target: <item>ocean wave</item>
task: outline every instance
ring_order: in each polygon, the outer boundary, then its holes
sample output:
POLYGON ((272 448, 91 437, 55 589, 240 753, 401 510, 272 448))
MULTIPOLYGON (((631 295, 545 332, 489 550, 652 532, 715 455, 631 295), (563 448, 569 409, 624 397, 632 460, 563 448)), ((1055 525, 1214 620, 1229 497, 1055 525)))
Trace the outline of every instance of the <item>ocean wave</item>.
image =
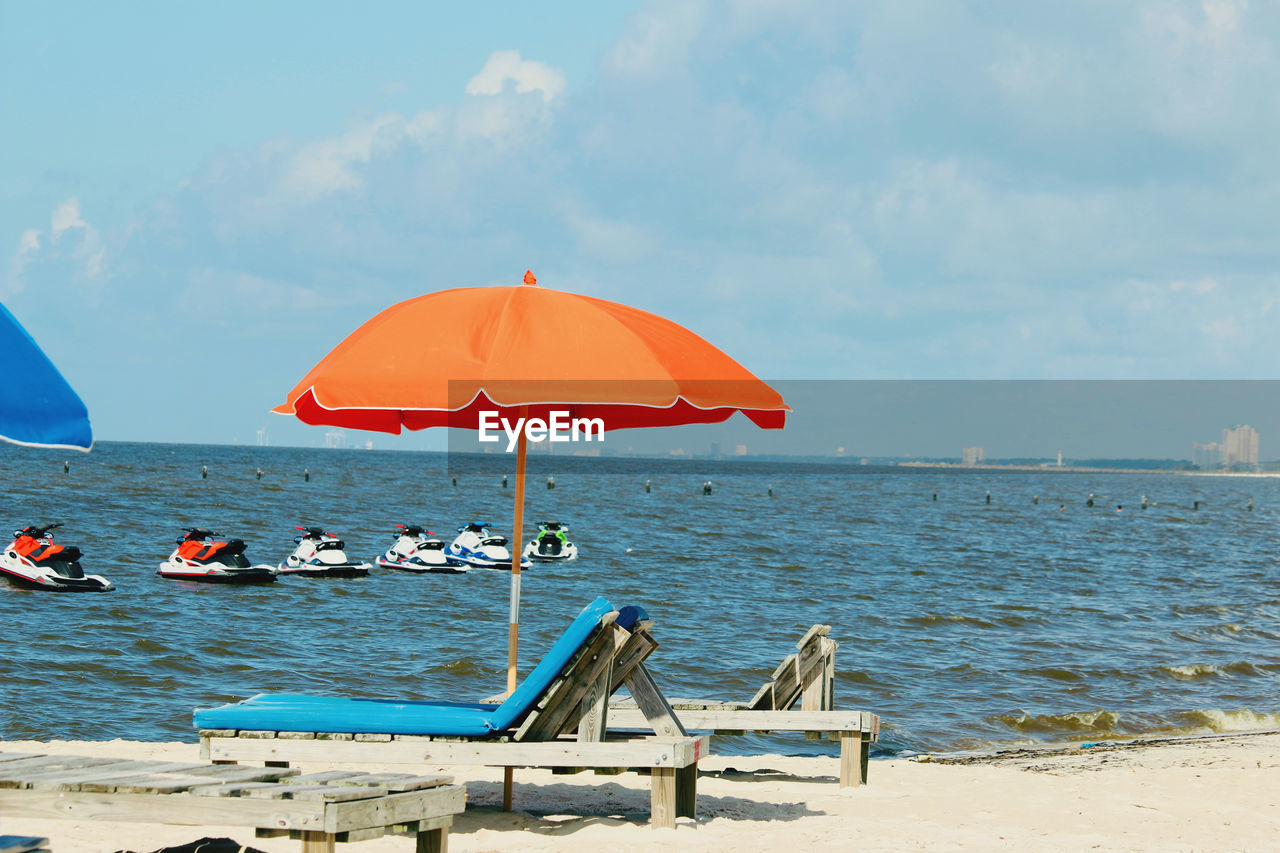
POLYGON ((1086 733, 1095 736, 1103 736, 1117 732, 1121 717, 1117 712, 1100 709, 1096 710, 1056 714, 1031 715, 1021 711, 997 716, 992 721, 998 722, 1021 734, 1051 735, 1064 735, 1086 733))
POLYGON ((1224 665, 1208 664, 1165 665, 1157 668, 1158 672, 1181 681, 1194 681, 1217 677, 1241 675, 1246 676, 1257 676, 1265 674, 1264 670, 1247 661, 1239 661, 1224 665))
POLYGON ((1186 721, 1189 727, 1185 734, 1245 732, 1254 731, 1280 729, 1280 712, 1257 712, 1244 708, 1231 710, 1207 709, 1183 712, 1180 716, 1186 721))

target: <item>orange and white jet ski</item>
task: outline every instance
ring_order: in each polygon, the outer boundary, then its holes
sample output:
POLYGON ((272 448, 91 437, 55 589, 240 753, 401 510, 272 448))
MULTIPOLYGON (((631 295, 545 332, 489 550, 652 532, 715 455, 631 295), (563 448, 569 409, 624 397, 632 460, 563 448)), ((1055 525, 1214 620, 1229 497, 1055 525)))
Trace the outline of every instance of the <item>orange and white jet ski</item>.
POLYGON ((246 544, 241 540, 215 541, 216 533, 199 528, 185 528, 186 535, 177 540, 177 547, 167 560, 159 565, 158 574, 166 578, 207 583, 229 583, 238 584, 275 582, 276 568, 264 564, 252 565, 244 554, 246 544))
POLYGON ((0 573, 13 584, 24 588, 57 591, 106 591, 114 588, 113 584, 100 575, 86 575, 80 563, 82 552, 76 547, 55 544, 50 531, 61 524, 54 523, 42 527, 30 526, 14 533, 14 539, 0 555, 0 573))

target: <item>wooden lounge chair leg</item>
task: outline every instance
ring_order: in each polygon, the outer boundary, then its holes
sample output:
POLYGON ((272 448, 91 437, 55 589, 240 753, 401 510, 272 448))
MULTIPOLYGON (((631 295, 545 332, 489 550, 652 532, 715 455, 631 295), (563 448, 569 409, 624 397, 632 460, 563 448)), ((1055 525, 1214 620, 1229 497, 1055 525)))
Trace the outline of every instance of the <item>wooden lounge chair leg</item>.
POLYGON ((676 817, 687 817, 696 819, 697 763, 676 770, 676 817))
POLYGON ((677 802, 676 767, 654 767, 651 771, 651 828, 674 828, 677 814, 677 802))
POLYGON ((865 740, 862 731, 841 731, 840 736, 840 787, 857 787, 865 782, 866 765, 864 756, 869 755, 869 740, 865 740))
POLYGON ((302 853, 335 853, 335 836, 330 833, 319 831, 302 831, 302 853))
POLYGON ((871 740, 871 733, 863 730, 861 733, 860 758, 860 784, 867 784, 869 776, 869 759, 871 740))
POLYGON ((511 812, 513 808, 513 791, 514 771, 514 767, 504 767, 503 792, 503 811, 507 812, 511 812))
POLYGON ((447 853, 448 845, 448 826, 434 829, 417 832, 415 853, 447 853))

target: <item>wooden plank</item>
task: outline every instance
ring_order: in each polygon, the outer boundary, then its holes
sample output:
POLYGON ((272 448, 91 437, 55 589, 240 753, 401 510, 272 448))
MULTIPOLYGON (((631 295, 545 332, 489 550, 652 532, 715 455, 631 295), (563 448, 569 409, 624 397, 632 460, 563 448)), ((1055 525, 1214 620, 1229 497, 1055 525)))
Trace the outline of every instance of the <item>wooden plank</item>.
MULTIPOLYGON (((726 730, 753 731, 813 731, 817 732, 870 730, 872 715, 862 711, 835 710, 831 711, 764 711, 727 709, 723 710, 679 710, 678 716, 685 729, 692 731, 719 731, 726 730)), ((618 728, 629 728, 644 725, 646 721, 638 709, 611 708, 610 724, 618 728)))
POLYGON ((812 641, 817 638, 826 638, 832 627, 828 625, 814 624, 808 630, 796 644, 796 649, 802 649, 812 641))
POLYGON ((276 787, 279 783, 275 782, 244 782, 242 783, 212 784, 193 788, 186 792, 194 796, 211 797, 237 797, 242 796, 251 789, 276 787))
POLYGON ((612 661, 608 664, 591 684, 582 700, 577 733, 578 741, 602 741, 607 724, 608 702, 612 685, 612 661))
POLYGON ((829 645, 825 665, 824 680, 825 688, 821 710, 834 710, 835 660, 835 654, 838 644, 827 638, 829 645))
POLYGON ((22 784, 23 777, 28 774, 45 773, 95 767, 120 762, 118 758, 91 757, 68 755, 57 756, 49 755, 41 755, 0 764, 0 787, 14 787, 22 784))
POLYGON ((77 792, 47 792, 7 789, 0 792, 0 812, 21 814, 30 819, 62 818, 199 825, 249 826, 261 829, 329 832, 358 830, 453 816, 465 808, 465 788, 454 785, 346 802, 268 799, 202 797, 182 793, 159 796, 151 794, 108 794, 77 792))
POLYGON ((302 846, 302 853, 334 853, 336 840, 332 833, 320 831, 304 831, 301 836, 302 846))
POLYGON ((659 646, 656 640, 651 637, 647 632, 634 632, 615 656, 610 695, 617 691, 636 666, 646 660, 659 646))
POLYGON ((860 755, 860 749, 862 740, 860 732, 846 731, 841 733, 840 766, 840 780, 839 784, 841 788, 860 786, 863 782, 860 755))
POLYGON ((453 783, 453 777, 446 775, 423 775, 387 773, 365 774, 368 783, 378 785, 393 793, 421 790, 447 785, 453 783))
POLYGON ((676 790, 676 768, 654 768, 651 777, 651 827, 656 828, 674 828, 677 815, 676 790))
POLYGON ((673 711, 645 666, 642 662, 636 666, 627 680, 627 686, 636 702, 647 723, 657 735, 665 737, 685 736, 687 732, 673 711))
POLYGON ((34 757, 35 757, 39 754, 8 752, 0 752, 0 763, 34 757))
POLYGON ((300 763, 312 762, 333 765, 405 764, 546 767, 566 766, 599 767, 624 767, 683 766, 696 760, 695 754, 708 755, 709 735, 693 735, 686 738, 625 737, 609 735, 603 742, 583 743, 571 740, 499 743, 485 741, 455 742, 416 742, 396 741, 385 743, 244 740, 237 738, 209 738, 210 752, 220 760, 255 762, 286 757, 300 763))
POLYGON ((695 763, 682 768, 677 768, 675 772, 676 796, 676 816, 696 819, 696 798, 698 769, 695 763))
POLYGON ((301 785, 276 783, 276 784, 244 788, 240 794, 241 798, 266 799, 297 799, 318 800, 326 802, 338 802, 371 798, 384 796, 388 793, 387 788, 359 786, 301 785))
POLYGON ((258 768, 233 765, 208 766, 185 772, 130 775, 78 785, 80 791, 104 793, 118 792, 129 793, 175 793, 198 787, 236 782, 273 782, 283 776, 296 775, 298 771, 292 768, 258 768))
POLYGON ((124 761, 80 770, 64 771, 59 773, 34 775, 24 778, 23 787, 51 790, 55 789, 78 790, 81 785, 95 783, 107 779, 113 779, 146 773, 184 771, 200 766, 188 763, 148 761, 124 761))
POLYGON ((189 825, 243 826, 286 829, 307 829, 322 825, 325 804, 298 800, 251 801, 238 798, 197 797, 183 793, 160 796, 153 794, 48 791, 0 789, 0 813, 20 814, 29 819, 55 819, 127 821, 189 825))
POLYGON ((415 853, 448 853, 448 828, 437 828, 433 829, 421 830, 417 833, 415 841, 415 853))
POLYGON ((345 802, 330 802, 325 804, 324 831, 335 833, 428 820, 461 813, 465 809, 466 795, 465 786, 450 785, 432 789, 386 795, 378 798, 345 802))
POLYGON ((330 771, 316 772, 308 774, 295 776, 290 779, 290 784, 329 784, 345 780, 353 780, 358 785, 370 775, 362 772, 334 770, 330 771))

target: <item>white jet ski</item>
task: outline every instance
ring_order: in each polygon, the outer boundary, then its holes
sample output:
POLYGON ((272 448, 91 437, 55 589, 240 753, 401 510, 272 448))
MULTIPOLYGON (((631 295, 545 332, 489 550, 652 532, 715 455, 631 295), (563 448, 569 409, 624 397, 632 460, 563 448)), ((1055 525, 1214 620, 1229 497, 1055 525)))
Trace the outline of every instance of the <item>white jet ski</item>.
POLYGON ((371 563, 352 561, 345 553, 345 543, 337 537, 318 527, 304 527, 298 526, 294 528, 304 532, 293 538, 298 547, 277 568, 278 574, 308 577, 325 577, 346 578, 367 576, 371 568, 371 563))
MULTIPOLYGON (((447 559, 455 564, 481 568, 510 569, 512 565, 512 557, 508 548, 508 540, 503 536, 491 533, 487 523, 473 522, 459 528, 459 534, 445 551, 447 559)), ((532 564, 527 558, 521 558, 521 568, 527 568, 532 564)))
POLYGON ((421 526, 396 524, 396 543, 382 555, 375 559, 375 563, 380 567, 420 573, 463 573, 469 570, 469 565, 450 562, 445 552, 445 543, 421 526))
POLYGON ((524 548, 524 556, 535 562, 565 562, 578 559, 578 547, 566 537, 570 526, 559 522, 547 521, 539 523, 538 535, 524 548))

